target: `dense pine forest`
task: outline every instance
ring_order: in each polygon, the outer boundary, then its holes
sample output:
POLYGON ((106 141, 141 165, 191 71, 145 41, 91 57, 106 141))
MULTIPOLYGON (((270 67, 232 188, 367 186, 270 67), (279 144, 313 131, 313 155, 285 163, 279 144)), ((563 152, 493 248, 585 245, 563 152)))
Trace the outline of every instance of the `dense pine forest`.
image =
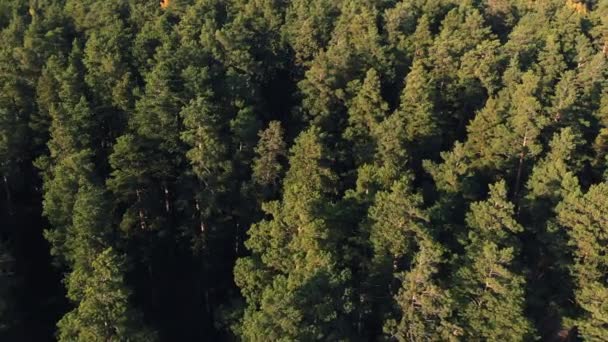
POLYGON ((0 0, 0 341, 484 341, 608 341, 608 0, 162 0, 0 0))

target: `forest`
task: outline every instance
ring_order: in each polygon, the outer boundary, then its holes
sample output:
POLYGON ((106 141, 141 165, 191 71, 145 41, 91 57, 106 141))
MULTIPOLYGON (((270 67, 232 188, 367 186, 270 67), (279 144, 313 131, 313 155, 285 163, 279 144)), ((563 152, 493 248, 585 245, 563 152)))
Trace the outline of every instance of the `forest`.
POLYGON ((491 341, 608 341, 608 0, 161 0, 0 0, 0 341, 118 342, 169 341, 491 341))

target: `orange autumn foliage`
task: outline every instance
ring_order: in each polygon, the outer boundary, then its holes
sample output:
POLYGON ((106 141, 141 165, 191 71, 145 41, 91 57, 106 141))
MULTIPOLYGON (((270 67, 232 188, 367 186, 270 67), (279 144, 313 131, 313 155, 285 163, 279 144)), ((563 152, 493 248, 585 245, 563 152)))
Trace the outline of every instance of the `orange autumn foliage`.
POLYGON ((566 3, 567 6, 576 12, 580 14, 587 14, 588 9, 585 3, 580 1, 567 0, 566 3))

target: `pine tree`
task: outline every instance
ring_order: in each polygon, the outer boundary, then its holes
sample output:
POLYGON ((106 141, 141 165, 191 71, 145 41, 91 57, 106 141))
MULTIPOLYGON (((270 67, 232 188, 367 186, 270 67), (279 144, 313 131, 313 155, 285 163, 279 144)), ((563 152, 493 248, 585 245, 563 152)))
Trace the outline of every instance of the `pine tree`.
POLYGON ((422 195, 410 191, 411 183, 405 178, 394 183, 391 190, 377 193, 374 203, 369 210, 369 217, 372 223, 369 237, 374 253, 371 280, 370 278, 371 298, 386 298, 387 292, 395 301, 384 302, 380 299, 374 299, 376 310, 386 310, 387 319, 385 325, 385 332, 401 341, 420 341, 430 339, 452 339, 457 328, 450 322, 452 311, 452 300, 449 293, 437 284, 438 265, 442 262, 442 248, 434 239, 430 226, 428 213, 422 209, 422 195), (395 286, 394 277, 402 281, 400 286, 395 286))
POLYGON ((349 125, 344 132, 344 138, 353 144, 353 155, 357 165, 371 162, 374 156, 376 148, 374 140, 378 133, 379 125, 384 118, 388 109, 388 104, 382 99, 379 74, 373 69, 369 69, 367 73, 364 81, 358 90, 357 94, 350 102, 348 108, 348 119, 349 125))
POLYGON ((482 105, 484 100, 484 92, 480 84, 471 84, 460 80, 459 71, 461 67, 463 56, 483 42, 494 39, 490 29, 486 24, 480 12, 465 2, 458 7, 451 9, 445 16, 441 22, 441 29, 430 49, 430 60, 428 64, 432 68, 431 72, 432 78, 437 85, 437 90, 440 95, 438 106, 443 125, 443 129, 450 143, 454 140, 459 138, 469 118, 470 113, 482 105), (448 129, 455 126, 456 129, 448 129))
POLYGON ((384 331, 399 341, 427 341, 432 340, 457 341, 462 332, 460 328, 453 323, 454 301, 450 293, 437 283, 439 267, 443 260, 442 256, 443 250, 436 242, 423 238, 419 243, 419 249, 412 263, 412 269, 400 276, 402 284, 395 299, 400 309, 399 316, 401 317, 399 321, 388 320, 384 331))
POLYGON ((154 334, 142 326, 141 319, 138 312, 131 308, 128 302, 130 292, 125 286, 123 276, 123 266, 124 262, 111 247, 97 255, 92 263, 92 271, 88 277, 83 277, 79 279, 83 283, 74 284, 83 295, 77 307, 69 313, 58 323, 59 330, 58 341, 152 341, 156 339, 154 334))
POLYGON ((51 243, 51 252, 56 257, 56 261, 61 264, 69 258, 69 253, 66 249, 67 239, 67 231, 72 224, 72 212, 81 181, 81 179, 91 179, 96 172, 93 158, 95 153, 94 146, 95 136, 93 130, 96 122, 90 108, 89 102, 83 94, 83 84, 82 77, 75 60, 79 55, 79 48, 75 46, 70 57, 68 66, 58 77, 59 88, 55 99, 59 102, 49 104, 50 125, 49 130, 50 139, 47 143, 50 155, 37 158, 36 165, 42 172, 44 194, 43 207, 43 213, 49 220, 52 227, 45 232, 45 236, 51 243))
POLYGON ((548 120, 542 110, 542 106, 536 97, 536 93, 538 89, 539 77, 530 72, 526 72, 522 77, 521 83, 517 85, 511 97, 512 106, 509 125, 515 134, 516 141, 519 151, 519 160, 516 175, 516 179, 514 187, 515 199, 519 194, 526 160, 540 153, 542 148, 539 142, 539 138, 541 131, 547 124, 548 120))
POLYGON ((543 207, 532 210, 533 214, 545 212, 556 205, 578 182, 575 174, 583 168, 583 161, 578 158, 576 151, 584 143, 579 136, 575 134, 571 128, 567 127, 560 132, 555 134, 550 144, 550 152, 540 161, 536 164, 530 177, 527 186, 529 193, 527 197, 538 204, 539 199, 547 201, 547 207, 543 207))
POLYGON ((467 128, 467 140, 464 148, 471 159, 472 166, 478 170, 490 170, 490 172, 501 172, 510 166, 512 161, 512 156, 517 154, 516 146, 512 143, 515 139, 514 134, 509 128, 507 121, 508 117, 507 108, 507 104, 503 95, 496 98, 489 98, 484 108, 480 110, 470 122, 467 128))
POLYGON ((330 170, 322 165, 324 152, 319 136, 320 132, 318 128, 313 127, 300 134, 291 152, 290 167, 284 179, 282 200, 265 204, 263 208, 271 218, 255 224, 249 231, 250 238, 245 244, 254 254, 250 257, 238 259, 235 271, 235 279, 246 299, 247 306, 239 333, 246 340, 272 339, 277 340, 340 339, 349 337, 349 292, 347 284, 350 272, 340 266, 341 235, 339 226, 331 225, 331 195, 334 178, 330 170))
POLYGON ((135 105, 135 109, 129 119, 129 130, 117 139, 108 158, 112 171, 107 183, 108 187, 126 208, 121 224, 124 231, 135 231, 132 227, 147 228, 167 228, 163 224, 174 208, 174 183, 177 176, 177 169, 184 158, 184 146, 180 138, 180 125, 179 114, 182 102, 181 93, 176 90, 177 85, 172 81, 174 73, 179 73, 179 59, 169 51, 174 42, 162 46, 155 57, 156 65, 146 76, 146 88, 144 94, 135 105), (148 160, 157 160, 150 164, 148 160))
POLYGON ((604 182, 592 186, 584 196, 578 188, 571 190, 557 208, 559 225, 567 230, 575 262, 570 269, 576 284, 575 294, 577 303, 582 309, 582 313, 577 320, 577 325, 581 336, 586 340, 601 340, 605 338, 608 315, 604 304, 608 298, 608 288, 605 277, 608 270, 608 263, 605 256, 605 248, 608 238, 606 222, 606 213, 608 213, 608 183, 604 182))
POLYGON ((199 186, 195 193, 195 205, 199 214, 201 240, 205 241, 208 237, 209 229, 219 229, 213 225, 217 225, 216 216, 221 215, 227 206, 220 204, 221 199, 230 190, 233 165, 229 156, 230 146, 221 137, 226 124, 222 119, 219 111, 208 98, 198 97, 187 106, 183 108, 181 114, 185 128, 181 135, 182 140, 192 147, 185 153, 191 166, 199 186))
POLYGON ((428 14, 419 15, 423 12, 415 2, 400 1, 395 3, 394 7, 388 8, 384 11, 383 17, 389 48, 388 53, 394 64, 396 69, 395 76, 399 79, 403 78, 414 58, 424 58, 428 57, 428 50, 433 42, 433 36, 429 29, 430 23, 428 14))
POLYGON ((410 186, 406 178, 395 183, 390 191, 384 191, 377 194, 373 205, 369 210, 370 219, 374 222, 370 232, 370 241, 374 249, 375 257, 383 268, 397 268, 402 260, 411 260, 417 240, 428 235, 426 226, 429 220, 428 215, 421 208, 423 200, 420 194, 411 193, 410 186))
POLYGON ((259 140, 255 150, 257 156, 254 161, 252 172, 252 177, 255 183, 261 186, 272 188, 276 187, 279 183, 283 172, 282 158, 286 157, 287 152, 283 134, 284 136, 282 125, 277 121, 271 121, 267 128, 259 132, 259 140))
POLYGON ((229 72, 258 81, 270 80, 275 71, 281 67, 286 59, 284 47, 280 34, 280 29, 284 22, 286 2, 276 0, 260 2, 252 2, 236 0, 228 7, 227 15, 229 19, 220 30, 215 32, 215 38, 218 44, 217 48, 214 53, 216 59, 223 62, 229 72))
POLYGON ((453 149, 450 151, 440 153, 444 163, 438 164, 426 159, 423 164, 426 171, 431 174, 438 190, 443 192, 455 194, 460 193, 466 194, 470 192, 471 164, 472 163, 462 143, 456 142, 453 149))
POLYGON ((24 36, 28 27, 23 17, 18 15, 17 10, 20 6, 16 3, 8 5, 9 11, 1 16, 8 15, 13 17, 2 28, 0 32, 0 167, 0 174, 6 208, 11 214, 15 209, 14 198, 18 192, 34 192, 31 186, 21 182, 25 174, 29 174, 31 169, 31 159, 35 158, 35 152, 40 145, 34 146, 30 141, 35 140, 39 142, 40 137, 31 133, 29 129, 29 121, 35 111, 34 93, 32 88, 36 75, 26 70, 27 66, 22 63, 21 54, 24 36), (14 8, 15 12, 11 12, 9 8, 14 8))
POLYGON ((429 77, 429 73, 426 69, 423 62, 419 60, 415 60, 411 70, 406 79, 406 84, 400 99, 400 106, 393 115, 397 116, 404 130, 405 136, 410 145, 411 154, 416 156, 423 157, 437 149, 440 144, 440 127, 442 123, 436 115, 435 102, 435 91, 433 83, 429 77))
POLYGON ((468 83, 471 78, 476 78, 481 84, 485 88, 486 92, 489 96, 495 95, 501 87, 501 83, 500 74, 504 64, 505 57, 500 50, 500 42, 497 40, 484 40, 472 50, 464 54, 459 74, 461 82, 468 83))
POLYGON ((303 97, 302 105, 308 119, 328 132, 335 132, 345 120, 344 103, 348 100, 347 86, 352 80, 362 79, 367 71, 372 67, 383 66, 376 71, 381 75, 390 70, 385 50, 381 43, 381 36, 375 23, 379 12, 368 4, 350 0, 341 3, 341 14, 337 20, 326 50, 318 53, 305 73, 305 78, 299 82, 299 87, 303 97))
POLYGON ((501 181, 491 186, 488 200, 473 203, 467 217, 467 224, 470 229, 463 264, 456 274, 456 290, 458 297, 459 316, 464 332, 464 337, 468 339, 481 339, 490 341, 525 340, 534 337, 534 330, 524 311, 525 289, 525 279, 516 270, 516 258, 520 250, 517 236, 523 229, 514 219, 514 205, 507 200, 507 192, 505 182, 501 181))
POLYGON ((557 38, 554 34, 550 34, 546 39, 545 45, 543 49, 539 54, 538 75, 541 75, 541 92, 544 96, 548 96, 552 91, 561 74, 566 71, 567 67, 562 51, 561 45, 557 38))
POLYGON ((334 1, 323 0, 307 1, 298 0, 290 2, 286 12, 286 22, 283 31, 286 35, 291 46, 294 50, 296 55, 296 60, 300 63, 309 62, 322 48, 326 46, 331 36, 331 32, 335 23, 335 19, 339 13, 339 4, 334 1))

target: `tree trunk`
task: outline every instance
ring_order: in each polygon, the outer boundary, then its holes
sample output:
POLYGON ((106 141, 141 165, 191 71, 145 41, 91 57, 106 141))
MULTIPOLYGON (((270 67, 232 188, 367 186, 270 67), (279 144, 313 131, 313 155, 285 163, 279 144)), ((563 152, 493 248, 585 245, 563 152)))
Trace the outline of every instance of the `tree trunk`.
POLYGON ((140 222, 140 226, 142 230, 146 230, 145 216, 144 212, 141 206, 141 190, 137 189, 136 192, 137 198, 138 210, 140 222))
POLYGON ((10 189, 8 181, 8 177, 5 175, 3 175, 3 180, 6 197, 7 207, 7 211, 10 217, 11 215, 12 217, 12 201, 10 189))
POLYGON ((236 223, 235 230, 235 255, 238 256, 239 254, 240 236, 240 224, 238 223, 236 223))
POLYGON ((195 207, 198 215, 200 232, 201 234, 202 248, 206 248, 206 227, 204 223, 204 219, 201 207, 198 198, 197 199, 195 195, 195 207))
POLYGON ((163 189, 164 195, 165 209, 167 213, 170 213, 170 194, 167 186, 165 182, 163 182, 163 189))
POLYGON ((523 171, 524 162, 526 154, 527 140, 527 130, 523 138, 522 146, 522 150, 520 154, 519 162, 514 190, 514 196, 513 200, 517 207, 517 204, 519 196, 519 190, 521 182, 523 171))

